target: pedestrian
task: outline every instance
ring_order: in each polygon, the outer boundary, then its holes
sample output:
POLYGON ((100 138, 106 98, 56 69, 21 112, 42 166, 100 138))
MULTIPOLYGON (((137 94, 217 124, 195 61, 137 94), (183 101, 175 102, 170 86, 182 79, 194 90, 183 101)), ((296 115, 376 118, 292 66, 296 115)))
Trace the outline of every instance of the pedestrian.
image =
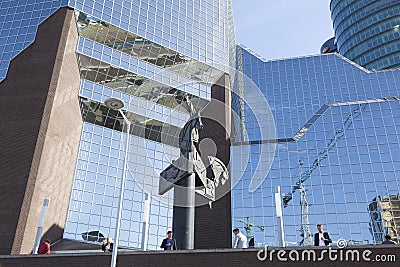
POLYGON ((50 242, 51 244, 50 240, 46 239, 45 241, 41 242, 41 243, 38 248, 37 253, 40 254, 50 254, 50 242))
POLYGON ((106 240, 103 241, 102 246, 102 250, 105 252, 112 252, 113 250, 113 245, 112 238, 108 236, 106 239, 106 240))
POLYGON ((391 241, 391 236, 389 235, 385 235, 385 240, 381 243, 384 244, 396 244, 396 242, 392 240, 391 241))
POLYGON ((234 235, 235 233, 235 238, 233 248, 247 248, 247 237, 241 233, 239 229, 237 228, 236 227, 233 231, 234 235))
POLYGON ((322 224, 317 224, 317 227, 318 231, 314 236, 314 246, 329 246, 330 243, 332 243, 332 241, 330 237, 328 232, 325 232, 324 233, 322 224))
POLYGON ((163 248, 165 250, 177 250, 177 246, 176 241, 173 237, 173 233, 172 231, 168 231, 167 234, 167 238, 163 239, 162 243, 161 244, 160 248, 163 248))

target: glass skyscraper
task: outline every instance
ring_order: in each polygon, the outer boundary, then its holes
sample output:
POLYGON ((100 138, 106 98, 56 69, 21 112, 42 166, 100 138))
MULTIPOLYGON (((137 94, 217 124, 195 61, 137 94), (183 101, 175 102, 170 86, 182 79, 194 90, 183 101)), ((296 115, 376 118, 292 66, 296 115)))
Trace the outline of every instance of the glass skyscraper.
POLYGON ((241 116, 241 122, 234 124, 245 127, 238 130, 236 144, 232 148, 232 175, 234 181, 238 181, 232 192, 233 215, 232 226, 244 227, 252 223, 251 234, 255 236, 255 245, 278 245, 278 237, 275 209, 274 186, 280 186, 283 194, 283 218, 286 242, 290 245, 313 244, 313 240, 302 240, 300 229, 316 232, 316 224, 323 224, 334 241, 343 238, 354 244, 381 243, 383 234, 391 234, 395 239, 399 239, 400 225, 398 205, 400 160, 399 155, 400 123, 398 116, 400 109, 400 70, 390 70, 375 72, 367 71, 338 54, 329 54, 269 61, 264 60, 246 48, 238 46, 238 67, 259 89, 269 105, 257 105, 254 91, 248 82, 239 82, 235 91, 244 98, 244 103, 232 106, 241 116), (263 127, 270 122, 255 119, 254 114, 261 111, 272 112, 276 128, 276 140, 265 138, 263 127), (272 147, 274 143, 276 147, 275 154, 263 152, 263 145, 272 147), (258 187, 253 187, 256 179, 261 180, 258 187), (245 133, 246 139, 239 132, 245 133))
MULTIPOLYGON (((51 186, 57 191, 58 186, 63 186, 58 195, 66 193, 64 199, 70 196, 65 228, 61 220, 55 224, 64 231, 62 237, 73 240, 98 242, 114 234, 125 147, 124 130, 124 120, 117 111, 108 109, 103 103, 106 99, 112 97, 121 99, 125 104, 124 112, 133 124, 129 146, 128 171, 121 223, 120 245, 136 249, 157 249, 162 238, 172 226, 172 193, 157 198, 159 173, 179 156, 178 139, 179 131, 191 115, 182 106, 183 99, 190 99, 196 109, 201 111, 212 99, 212 86, 229 71, 230 54, 235 48, 231 15, 231 4, 229 0, 216 1, 208 0, 139 0, 118 0, 114 1, 94 0, 63 0, 55 1, 5 0, 0 3, 0 30, 1 34, 0 59, 0 78, 5 83, 14 77, 9 72, 9 65, 30 47, 35 49, 39 44, 38 29, 46 27, 49 17, 56 16, 62 10, 73 14, 72 28, 66 37, 59 42, 67 41, 66 48, 75 47, 75 53, 64 55, 76 63, 79 71, 79 93, 71 97, 79 100, 82 125, 77 127, 80 136, 79 149, 71 148, 71 159, 76 161, 73 177, 58 178, 73 182, 72 189, 54 180, 51 186), (148 241, 143 248, 141 226, 144 219, 144 189, 152 196, 150 200, 148 241), (75 31, 77 35, 76 43, 68 44, 75 31)), ((26 219, 20 217, 15 224, 32 221, 31 232, 37 227, 38 208, 47 194, 41 193, 36 196, 33 188, 32 202, 37 198, 35 215, 31 208, 26 219)), ((21 242, 14 241, 4 247, 13 253, 27 252, 33 244, 34 238, 20 234, 21 242)), ((18 235, 10 225, 10 241, 18 235)), ((51 219, 48 219, 44 229, 51 232, 51 219)), ((50 209, 57 200, 50 197, 50 209)), ((70 23, 65 19, 63 29, 70 23)), ((52 163, 48 164, 63 164, 63 161, 52 163)), ((75 141, 71 147, 78 147, 75 141)))
MULTIPOLYGON (((118 196, 118 180, 121 176, 123 148, 119 132, 107 129, 121 130, 123 122, 121 118, 101 104, 107 97, 116 96, 125 100, 129 105, 129 118, 133 123, 132 137, 128 156, 130 175, 126 188, 120 237, 121 246, 140 248, 142 238, 141 225, 143 218, 144 189, 153 196, 157 194, 157 185, 160 172, 168 166, 171 160, 178 157, 177 138, 180 129, 190 116, 180 105, 184 95, 189 95, 192 100, 199 104, 198 109, 203 108, 211 99, 211 86, 219 79, 229 64, 229 48, 226 35, 220 34, 228 29, 227 19, 228 3, 211 1, 181 1, 171 2, 157 1, 123 2, 119 8, 117 3, 108 2, 109 6, 99 7, 102 11, 83 6, 77 1, 74 5, 76 12, 78 31, 80 35, 77 50, 80 64, 82 81, 81 88, 82 106, 84 118, 88 123, 84 124, 80 150, 69 212, 64 237, 80 240, 83 233, 89 233, 97 228, 103 235, 113 235, 116 215, 116 202, 111 200, 118 196), (121 10, 121 17, 115 15, 113 9, 121 10)), ((160 240, 172 226, 172 194, 162 196, 162 201, 151 198, 148 249, 158 249, 160 240)))
POLYGON ((393 0, 365 0, 361 1, 355 0, 332 0, 330 6, 334 30, 338 49, 340 54, 362 66, 370 70, 380 70, 400 67, 400 5, 399 1, 393 0))

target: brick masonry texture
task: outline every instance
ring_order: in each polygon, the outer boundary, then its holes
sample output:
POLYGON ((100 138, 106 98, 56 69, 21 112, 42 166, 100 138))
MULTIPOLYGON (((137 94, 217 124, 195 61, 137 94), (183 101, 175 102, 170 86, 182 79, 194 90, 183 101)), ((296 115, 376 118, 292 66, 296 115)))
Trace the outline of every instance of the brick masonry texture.
MULTIPOLYGON (((195 214, 195 249, 229 248, 232 246, 231 199, 231 192, 230 194, 231 182, 230 178, 224 186, 220 185, 216 190, 217 196, 220 194, 225 196, 212 203, 212 209, 207 205, 196 207, 195 214)), ((212 88, 211 93, 212 101, 201 114, 204 127, 200 132, 200 141, 205 138, 209 138, 213 140, 217 147, 217 153, 216 157, 222 160, 229 170, 230 150, 230 129, 231 125, 230 108, 231 99, 229 87, 229 75, 223 75, 212 88)))
POLYGON ((62 7, 39 26, 35 41, 11 61, 6 78, 0 84, 0 101, 1 123, 0 139, 2 143, 0 157, 0 235, 0 254, 9 254, 28 253, 32 250, 39 221, 40 213, 44 197, 50 200, 44 227, 45 238, 49 238, 54 241, 62 237, 68 206, 82 123, 79 109, 78 94, 80 80, 75 51, 77 36, 73 10, 62 7))

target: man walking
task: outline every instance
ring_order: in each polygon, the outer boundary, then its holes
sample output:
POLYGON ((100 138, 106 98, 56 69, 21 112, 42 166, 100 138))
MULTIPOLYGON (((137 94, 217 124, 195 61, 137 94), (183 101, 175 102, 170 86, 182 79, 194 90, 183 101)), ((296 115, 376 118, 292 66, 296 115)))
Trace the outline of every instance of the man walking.
POLYGON ((237 228, 236 227, 233 231, 233 232, 235 235, 234 245, 233 248, 247 248, 247 237, 241 233, 239 229, 237 228))
POLYGON ((323 231, 323 228, 321 224, 317 224, 317 227, 318 231, 314 236, 314 246, 329 246, 330 243, 332 243, 332 241, 328 233, 323 231))

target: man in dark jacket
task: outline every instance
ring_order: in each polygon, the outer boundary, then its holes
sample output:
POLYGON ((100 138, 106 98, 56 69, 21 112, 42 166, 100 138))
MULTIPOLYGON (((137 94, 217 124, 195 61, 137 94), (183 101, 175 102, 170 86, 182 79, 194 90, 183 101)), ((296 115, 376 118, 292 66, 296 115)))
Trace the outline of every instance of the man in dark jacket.
POLYGON ((107 237, 106 240, 103 241, 102 246, 102 251, 105 252, 112 252, 113 250, 113 244, 112 239, 111 237, 107 237))
POLYGON ((328 246, 331 242, 332 244, 332 240, 331 240, 329 235, 328 232, 324 232, 321 224, 317 224, 317 227, 318 231, 314 236, 314 246, 328 246))
POLYGON ((168 231, 167 234, 167 238, 166 238, 163 240, 161 245, 160 248, 163 248, 165 250, 177 250, 176 240, 171 236, 173 236, 173 232, 172 231, 168 231))

